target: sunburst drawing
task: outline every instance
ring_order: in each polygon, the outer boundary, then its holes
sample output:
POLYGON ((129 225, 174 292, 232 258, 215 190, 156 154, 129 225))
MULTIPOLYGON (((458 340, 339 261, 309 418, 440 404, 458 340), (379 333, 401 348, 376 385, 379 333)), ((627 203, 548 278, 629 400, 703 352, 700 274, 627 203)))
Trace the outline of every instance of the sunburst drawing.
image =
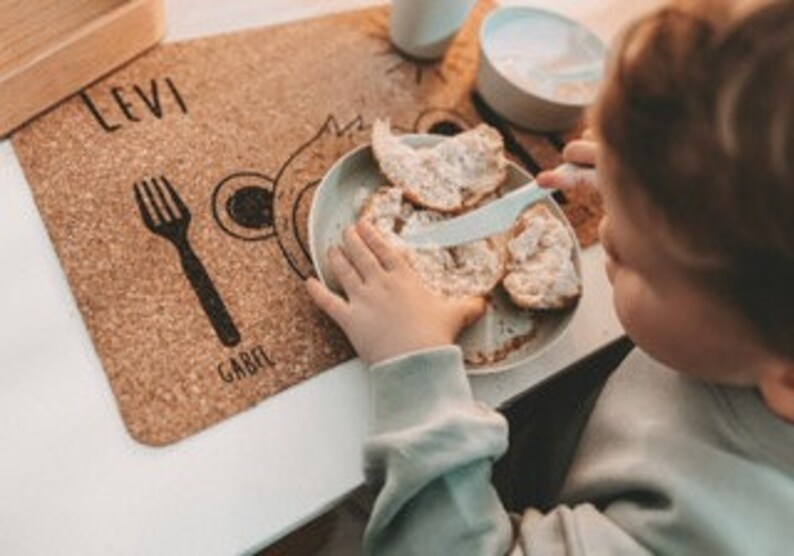
POLYGON ((391 75, 398 72, 412 75, 416 85, 420 85, 431 77, 438 80, 443 84, 447 84, 446 72, 454 72, 460 69, 465 60, 461 53, 466 50, 466 45, 462 43, 461 37, 455 40, 445 56, 437 60, 423 60, 412 57, 401 51, 392 44, 389 38, 388 14, 384 13, 370 19, 367 23, 369 28, 366 32, 367 35, 381 44, 381 49, 375 52, 376 56, 383 57, 386 62, 384 66, 384 75, 391 75))

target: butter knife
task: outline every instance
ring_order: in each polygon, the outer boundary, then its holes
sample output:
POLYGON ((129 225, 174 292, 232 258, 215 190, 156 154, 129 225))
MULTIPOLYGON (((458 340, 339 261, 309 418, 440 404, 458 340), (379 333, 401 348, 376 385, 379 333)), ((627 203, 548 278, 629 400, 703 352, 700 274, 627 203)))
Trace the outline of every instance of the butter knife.
MULTIPOLYGON (((489 237, 502 232, 510 228, 522 212, 532 205, 551 196, 555 190, 539 187, 534 179, 529 182, 513 190, 499 198, 460 216, 426 225, 420 228, 407 231, 400 237, 414 246, 450 247, 489 237)), ((553 171, 567 173, 579 171, 582 167, 569 163, 564 163, 553 171)))

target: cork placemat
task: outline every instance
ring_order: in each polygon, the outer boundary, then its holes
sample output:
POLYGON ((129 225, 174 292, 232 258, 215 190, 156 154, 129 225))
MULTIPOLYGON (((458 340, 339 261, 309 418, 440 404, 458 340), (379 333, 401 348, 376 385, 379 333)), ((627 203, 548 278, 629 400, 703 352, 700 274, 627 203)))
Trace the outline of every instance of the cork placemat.
MULTIPOLYGON (((312 272, 306 241, 306 219, 314 187, 334 160, 368 138, 373 119, 386 116, 401 130, 453 132, 481 121, 471 99, 477 60, 476 30, 491 2, 482 2, 444 60, 432 64, 409 61, 390 48, 387 38, 388 8, 377 8, 159 47, 78 94, 14 134, 13 143, 118 402, 124 422, 133 437, 146 444, 163 446, 200 430, 353 356, 341 333, 314 308, 303 289, 302 279, 312 272)), ((515 132, 529 159, 542 168, 558 163, 561 138, 515 132)), ((586 243, 598 211, 598 202, 569 200, 566 207, 586 243)))

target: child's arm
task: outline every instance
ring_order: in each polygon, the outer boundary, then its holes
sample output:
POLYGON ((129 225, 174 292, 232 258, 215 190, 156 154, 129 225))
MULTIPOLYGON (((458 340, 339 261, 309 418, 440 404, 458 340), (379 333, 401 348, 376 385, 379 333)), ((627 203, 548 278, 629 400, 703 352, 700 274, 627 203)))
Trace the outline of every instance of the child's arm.
POLYGON ((346 293, 346 299, 330 291, 314 279, 307 284, 311 297, 344 329, 356 349, 371 366, 372 407, 371 432, 365 446, 365 468, 368 479, 382 485, 364 537, 364 553, 380 556, 441 555, 469 556, 514 555, 534 553, 582 554, 580 543, 594 541, 602 553, 644 553, 632 538, 591 505, 558 508, 544 516, 530 509, 521 520, 518 537, 490 481, 492 463, 507 449, 507 424, 500 414, 473 400, 459 348, 451 344, 460 328, 484 308, 481 299, 448 299, 427 289, 399 253, 389 246, 371 225, 361 224, 346 232, 344 245, 331 253, 331 266, 346 293))
POLYGON ((483 298, 448 298, 427 288, 402 255, 388 244, 372 226, 364 222, 345 231, 344 244, 329 253, 331 269, 345 291, 346 299, 332 292, 315 280, 308 280, 307 288, 314 301, 342 327, 363 360, 370 365, 373 409, 371 434, 365 446, 366 474, 371 481, 383 484, 364 539, 365 552, 378 555, 443 553, 461 555, 505 554, 513 539, 512 525, 490 482, 491 465, 507 448, 507 424, 501 415, 473 401, 460 350, 453 343, 460 329, 480 315, 485 305, 483 298))
POLYGON ((371 370, 373 411, 370 436, 365 444, 365 473, 369 482, 380 486, 380 491, 364 536, 364 553, 374 555, 437 555, 476 556, 506 554, 513 541, 513 530, 508 516, 491 484, 491 464, 507 450, 507 423, 500 414, 473 401, 459 347, 448 346, 393 359, 375 366, 371 370))
MULTIPOLYGON (((395 358, 372 367, 371 376, 373 410, 371 433, 365 445, 365 470, 368 480, 381 486, 364 538, 364 554, 378 556, 520 556, 556 554, 562 556, 584 556, 596 554, 650 555, 648 551, 625 530, 619 520, 588 503, 557 507, 545 514, 531 508, 511 520, 491 484, 491 466, 507 449, 507 424, 500 414, 474 401, 465 375, 460 349, 451 346, 395 358)), ((636 512, 630 510, 623 522, 645 518, 649 515, 638 505, 636 512)), ((638 498, 645 493, 654 498, 650 488, 644 491, 641 480, 632 486, 638 498)), ((631 499, 616 505, 618 513, 632 505, 631 499)), ((666 518, 666 508, 658 512, 666 518)))

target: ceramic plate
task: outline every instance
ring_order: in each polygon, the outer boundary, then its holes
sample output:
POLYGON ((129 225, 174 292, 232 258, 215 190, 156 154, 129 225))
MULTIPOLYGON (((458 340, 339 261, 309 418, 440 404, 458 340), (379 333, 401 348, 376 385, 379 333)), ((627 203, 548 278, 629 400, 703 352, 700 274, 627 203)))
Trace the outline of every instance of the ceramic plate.
MULTIPOLYGON (((536 357, 560 337, 569 324, 578 305, 566 310, 541 314, 520 309, 511 303, 506 293, 499 285, 492 293, 486 313, 460 336, 458 342, 467 358, 466 369, 471 374, 501 372, 521 365, 536 357)), ((319 278, 332 289, 339 290, 327 268, 327 252, 329 247, 341 243, 344 229, 356 220, 360 206, 369 195, 387 182, 380 172, 369 144, 352 150, 335 163, 321 181, 315 193, 309 215, 309 240, 311 257, 319 278)), ((510 161, 506 183, 503 187, 507 190, 520 186, 531 179, 531 175, 510 161)), ((416 148, 432 146, 445 137, 438 135, 419 134, 402 136, 403 141, 416 148)), ((550 196, 543 203, 568 226, 571 237, 576 237, 562 211, 550 196)), ((575 240, 574 265, 581 276, 579 244, 575 240)))

